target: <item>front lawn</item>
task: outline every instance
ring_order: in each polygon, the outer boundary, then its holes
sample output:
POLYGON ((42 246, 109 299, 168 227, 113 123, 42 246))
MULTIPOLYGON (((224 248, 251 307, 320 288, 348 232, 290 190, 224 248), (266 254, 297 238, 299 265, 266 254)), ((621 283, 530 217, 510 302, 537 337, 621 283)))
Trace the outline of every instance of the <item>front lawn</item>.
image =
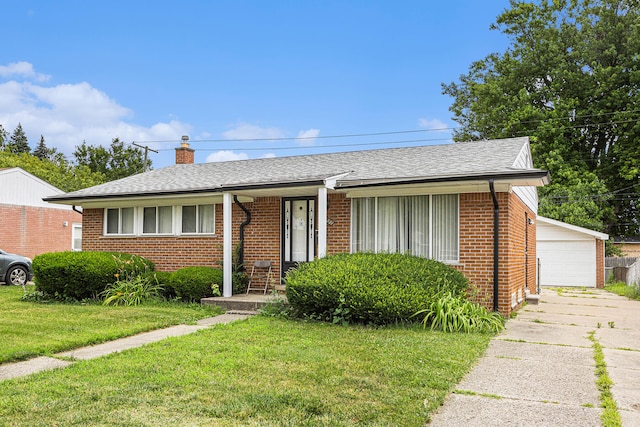
MULTIPOLYGON (((136 307, 124 307, 104 306, 100 304, 45 304, 20 301, 24 290, 20 287, 0 286, 0 336, 2 340, 0 347, 0 363, 24 359, 71 349, 110 340, 176 324, 192 323, 199 319, 214 316, 221 312, 202 307, 198 304, 168 303, 147 304, 136 307)), ((34 286, 27 286, 28 293, 34 290, 34 286)))
POLYGON ((344 326, 261 317, 253 317, 247 320, 212 327, 187 336, 173 338, 99 359, 78 362, 62 370, 41 373, 25 378, 0 382, 0 419, 4 425, 19 426, 45 425, 138 426, 355 426, 422 426, 486 348, 491 335, 431 332, 420 328, 344 326))

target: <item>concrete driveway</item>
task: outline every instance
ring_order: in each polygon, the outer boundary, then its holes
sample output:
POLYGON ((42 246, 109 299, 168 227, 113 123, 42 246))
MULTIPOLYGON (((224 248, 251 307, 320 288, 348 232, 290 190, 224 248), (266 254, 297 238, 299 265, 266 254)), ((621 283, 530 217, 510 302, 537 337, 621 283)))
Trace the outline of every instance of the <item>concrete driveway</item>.
POLYGON ((528 305, 520 310, 516 318, 508 321, 506 330, 491 341, 487 353, 457 387, 437 413, 432 416, 430 426, 486 426, 491 425, 514 426, 601 426, 600 393, 596 387, 595 364, 593 342, 588 338, 591 331, 596 341, 602 346, 608 374, 613 382, 612 392, 621 415, 623 426, 640 426, 640 303, 597 289, 566 289, 542 289, 540 305, 528 305))

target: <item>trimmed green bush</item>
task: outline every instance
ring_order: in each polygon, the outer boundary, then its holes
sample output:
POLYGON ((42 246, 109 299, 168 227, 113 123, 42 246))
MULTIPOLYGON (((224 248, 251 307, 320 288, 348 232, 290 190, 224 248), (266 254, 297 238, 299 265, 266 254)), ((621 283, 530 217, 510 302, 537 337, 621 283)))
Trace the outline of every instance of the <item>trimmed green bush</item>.
POLYGON ((116 281, 120 274, 134 275, 153 270, 154 264, 150 261, 138 256, 128 254, 111 252, 76 252, 68 251, 64 252, 47 253, 36 256, 33 261, 34 279, 37 290, 55 298, 79 300, 91 298, 95 299, 110 284, 116 281))
POLYGON ((164 299, 171 300, 176 297, 176 293, 171 283, 171 277, 173 273, 164 271, 152 271, 144 274, 145 279, 157 283, 161 287, 160 294, 164 299))
POLYGON ((201 298, 213 296, 219 296, 223 281, 223 274, 221 270, 215 268, 200 266, 186 267, 178 270, 171 275, 170 284, 174 290, 177 297, 185 301, 200 301, 201 298), (211 286, 215 284, 217 288, 211 286))
POLYGON ((387 324, 407 322, 416 322, 415 314, 426 307, 444 291, 450 292, 455 296, 465 296, 468 289, 468 280, 457 270, 440 262, 410 255, 386 253, 382 254, 364 253, 339 254, 301 264, 286 274, 287 298, 294 311, 300 315, 317 319, 344 323, 387 324))

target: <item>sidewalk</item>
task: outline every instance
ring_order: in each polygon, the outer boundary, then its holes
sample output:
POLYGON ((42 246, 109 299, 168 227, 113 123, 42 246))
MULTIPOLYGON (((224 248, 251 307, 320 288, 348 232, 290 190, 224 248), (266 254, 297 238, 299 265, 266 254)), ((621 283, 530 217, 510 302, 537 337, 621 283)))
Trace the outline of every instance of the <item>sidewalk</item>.
POLYGON ((199 320, 196 325, 178 325, 148 332, 103 343, 56 354, 54 358, 43 356, 25 361, 0 365, 0 381, 27 375, 46 370, 65 367, 73 363, 68 359, 79 360, 86 360, 100 357, 109 354, 141 346, 170 337, 186 335, 216 324, 224 324, 247 318, 256 313, 250 312, 244 313, 228 313, 213 317, 199 320))
POLYGON ((613 382, 612 392, 622 418, 623 426, 640 426, 640 302, 626 299, 602 290, 542 290, 540 305, 528 305, 519 312, 516 318, 508 321, 506 330, 491 341, 487 352, 474 369, 467 375, 432 418, 430 426, 463 426, 468 427, 494 425, 529 426, 601 426, 600 392, 596 388, 595 366, 593 344, 588 337, 591 330, 602 347, 609 376, 613 382))

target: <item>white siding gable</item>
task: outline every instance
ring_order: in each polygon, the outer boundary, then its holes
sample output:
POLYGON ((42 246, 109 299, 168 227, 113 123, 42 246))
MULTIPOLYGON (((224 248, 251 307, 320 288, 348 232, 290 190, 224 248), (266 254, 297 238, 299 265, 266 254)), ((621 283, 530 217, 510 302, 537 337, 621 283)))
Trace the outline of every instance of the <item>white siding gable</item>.
MULTIPOLYGON (((525 204, 528 207, 537 215, 538 209, 538 202, 537 187, 531 186, 523 187, 525 186, 514 187, 513 191, 525 204)), ((523 145, 521 150, 514 162, 513 167, 517 169, 529 169, 533 168, 532 156, 529 143, 523 144, 523 145)))
POLYGON ((71 206, 65 206, 44 202, 42 198, 60 194, 64 194, 64 192, 18 167, 13 168, 0 169, 0 204, 18 205, 23 206, 42 207, 69 210, 71 206))

